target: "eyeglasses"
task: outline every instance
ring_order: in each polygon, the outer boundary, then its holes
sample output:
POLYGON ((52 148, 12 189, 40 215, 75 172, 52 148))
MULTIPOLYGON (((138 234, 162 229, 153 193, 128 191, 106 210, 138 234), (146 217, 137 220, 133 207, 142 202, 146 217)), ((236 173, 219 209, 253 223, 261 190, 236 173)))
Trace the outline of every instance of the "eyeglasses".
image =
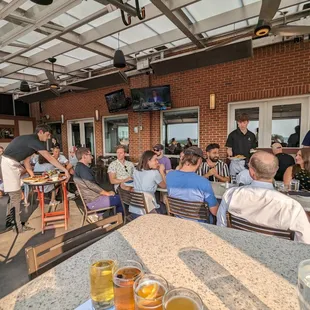
POLYGON ((157 149, 154 148, 153 151, 155 152, 159 152, 161 150, 157 149))
POLYGON ((124 166, 125 171, 128 173, 128 171, 127 166, 124 166))

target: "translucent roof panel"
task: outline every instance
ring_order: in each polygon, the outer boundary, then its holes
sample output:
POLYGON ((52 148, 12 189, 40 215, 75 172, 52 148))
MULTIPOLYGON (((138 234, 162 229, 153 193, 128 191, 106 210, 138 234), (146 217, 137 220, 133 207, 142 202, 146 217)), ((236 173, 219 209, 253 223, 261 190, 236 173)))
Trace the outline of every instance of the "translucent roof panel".
POLYGON ((8 22, 4 20, 0 20, 0 28, 7 24, 8 22))
POLYGON ((3 62, 5 63, 0 63, 0 70, 10 65, 9 63, 3 62))
POLYGON ((23 69, 17 72, 24 74, 33 75, 35 76, 46 73, 42 70, 33 68, 27 68, 23 69))
POLYGON ((20 9, 27 11, 28 10, 34 6, 35 4, 36 3, 29 1, 31 0, 28 0, 28 1, 24 3, 24 4, 20 6, 20 9))
POLYGON ((75 49, 70 51, 66 53, 63 54, 66 56, 67 56, 78 59, 78 60, 82 60, 98 55, 90 51, 86 50, 82 48, 77 48, 75 49))
POLYGON ((118 46, 118 41, 115 37, 111 36, 107 37, 106 37, 97 41, 98 42, 110 47, 114 49, 117 49, 119 45, 121 47, 126 45, 125 43, 121 42, 120 41, 118 46))
POLYGON ((68 11, 66 12, 70 15, 80 20, 104 8, 105 6, 101 4, 96 1, 92 0, 87 0, 89 1, 84 1, 79 4, 68 11))
POLYGON ((210 37, 226 33, 227 32, 233 31, 234 29, 234 25, 229 25, 227 26, 226 26, 219 28, 206 32, 206 35, 207 33, 208 37, 210 37))
POLYGON ((258 17, 256 17, 254 18, 248 19, 248 22, 250 26, 256 25, 258 22, 258 17))
POLYGON ((189 12, 194 18, 197 22, 198 21, 208 18, 212 16, 218 15, 225 12, 238 8, 242 7, 242 4, 240 0, 230 0, 228 1, 226 0, 208 1, 204 0, 206 1, 197 1, 199 2, 193 4, 186 7, 189 12))
POLYGON ((142 24, 140 24, 133 27, 127 29, 121 32, 120 33, 120 39, 125 42, 129 44, 131 44, 138 41, 149 38, 157 34, 149 28, 142 24))
POLYGON ((21 48, 10 46, 6 46, 1 48, 0 49, 1 51, 9 53, 14 53, 23 49, 21 48))
POLYGON ((12 84, 16 82, 20 82, 17 80, 5 78, 0 78, 0 86, 4 86, 10 84, 12 84))
POLYGON ((42 45, 40 45, 40 48, 45 49, 47 49, 56 45, 60 43, 61 43, 61 41, 57 39, 53 39, 55 40, 52 40, 42 45))
POLYGON ((32 44, 46 37, 45 35, 38 32, 32 31, 31 32, 18 39, 18 42, 20 42, 28 44, 32 44))
POLYGON ((77 22, 77 19, 65 13, 62 14, 52 20, 52 22, 53 22, 61 26, 66 27, 67 27, 77 22))
POLYGON ((164 15, 146 22, 144 23, 153 29, 155 31, 160 34, 167 32, 171 30, 176 29, 176 26, 164 15))
POLYGON ((246 5, 254 3, 259 1, 261 0, 243 0, 244 5, 246 5))
POLYGON ((94 21, 89 22, 90 25, 94 27, 97 27, 108 22, 117 18, 121 16, 121 14, 120 10, 115 10, 115 11, 108 13, 103 16, 99 18, 94 20, 94 21))
POLYGON ((78 28, 74 29, 74 33, 75 32, 79 34, 81 34, 87 31, 94 29, 94 28, 87 24, 84 25, 78 28))
POLYGON ((33 49, 32 49, 22 54, 22 56, 26 57, 30 57, 44 50, 40 48, 35 48, 33 49))
MULTIPOLYGON (((151 1, 149 0, 139 0, 139 2, 140 8, 147 5, 151 3, 151 1)), ((135 7, 135 0, 130 0, 128 3, 131 5, 135 7)))
MULTIPOLYGON (((57 65, 66 66, 79 61, 80 60, 76 59, 63 55, 59 55, 56 57, 57 61, 56 63, 57 65)), ((45 61, 48 62, 49 64, 49 61, 45 61)))
POLYGON ((171 42, 174 46, 179 46, 187 44, 191 42, 191 40, 187 38, 185 38, 183 39, 171 42))

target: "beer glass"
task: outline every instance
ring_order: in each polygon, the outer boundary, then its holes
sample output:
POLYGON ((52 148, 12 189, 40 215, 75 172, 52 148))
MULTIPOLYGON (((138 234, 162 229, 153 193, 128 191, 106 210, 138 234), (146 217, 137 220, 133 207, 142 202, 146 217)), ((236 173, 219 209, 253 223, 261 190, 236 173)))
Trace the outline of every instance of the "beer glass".
POLYGON ((113 276, 114 290, 114 298, 115 310, 135 310, 134 293, 133 289, 134 283, 139 277, 143 275, 143 269, 142 265, 138 262, 132 260, 128 260, 123 262, 119 262, 118 266, 113 276))
POLYGON ((168 291, 168 284, 166 280, 160 276, 152 274, 147 274, 135 280, 134 287, 134 291, 135 303, 136 307, 135 310, 146 310, 150 309, 155 310, 163 310, 163 305, 162 303, 164 294, 168 291))
POLYGON ((198 294, 197 295, 194 291, 184 288, 177 288, 170 291, 164 296, 163 301, 164 309, 167 310, 203 310, 203 303, 201 299, 198 294))
POLYGON ((113 281, 112 279, 113 271, 116 265, 116 260, 114 255, 108 252, 103 252, 92 255, 90 259, 90 266, 89 270, 90 274, 90 279, 91 297, 93 308, 96 310, 102 310, 112 308, 114 301, 113 281))
POLYGON ((290 186, 290 190, 293 191, 299 191, 299 189, 300 181, 295 179, 293 179, 292 181, 291 179, 290 186))
POLYGON ((298 270, 298 296, 300 308, 302 310, 309 310, 310 308, 310 259, 302 261, 299 265, 298 270))

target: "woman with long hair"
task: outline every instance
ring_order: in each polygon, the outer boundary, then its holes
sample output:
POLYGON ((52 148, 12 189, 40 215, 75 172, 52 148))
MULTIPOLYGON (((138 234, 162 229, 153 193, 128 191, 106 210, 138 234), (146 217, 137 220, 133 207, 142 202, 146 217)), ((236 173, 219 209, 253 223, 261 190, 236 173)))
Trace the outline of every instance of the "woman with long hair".
MULTIPOLYGON (((164 173, 165 169, 164 165, 160 165, 158 161, 156 153, 150 150, 143 153, 137 166, 133 173, 133 183, 134 191, 147 193, 154 197, 153 198, 155 209, 159 209, 161 207, 156 203, 155 194, 158 186, 162 188, 166 188, 166 178, 164 173)), ((135 217, 145 214, 145 211, 140 208, 138 208, 130 205, 129 210, 135 217)))
POLYGON ((299 180, 300 184, 300 189, 304 189, 310 191, 310 148, 302 148, 297 152, 295 160, 296 164, 293 166, 287 168, 284 175, 284 183, 285 185, 289 185, 293 178, 294 179, 299 180))

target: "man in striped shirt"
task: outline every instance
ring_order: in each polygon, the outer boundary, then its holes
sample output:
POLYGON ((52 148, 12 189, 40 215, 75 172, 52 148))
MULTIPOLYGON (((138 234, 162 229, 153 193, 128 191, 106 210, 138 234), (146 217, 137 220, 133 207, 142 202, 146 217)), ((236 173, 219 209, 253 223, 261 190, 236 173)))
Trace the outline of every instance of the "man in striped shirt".
POLYGON ((230 181, 229 170, 227 164, 220 160, 219 157, 219 148, 220 148, 219 144, 213 143, 214 144, 209 144, 206 148, 207 156, 207 160, 201 164, 198 170, 197 169, 197 174, 206 178, 210 181, 217 182, 228 182, 230 181))

